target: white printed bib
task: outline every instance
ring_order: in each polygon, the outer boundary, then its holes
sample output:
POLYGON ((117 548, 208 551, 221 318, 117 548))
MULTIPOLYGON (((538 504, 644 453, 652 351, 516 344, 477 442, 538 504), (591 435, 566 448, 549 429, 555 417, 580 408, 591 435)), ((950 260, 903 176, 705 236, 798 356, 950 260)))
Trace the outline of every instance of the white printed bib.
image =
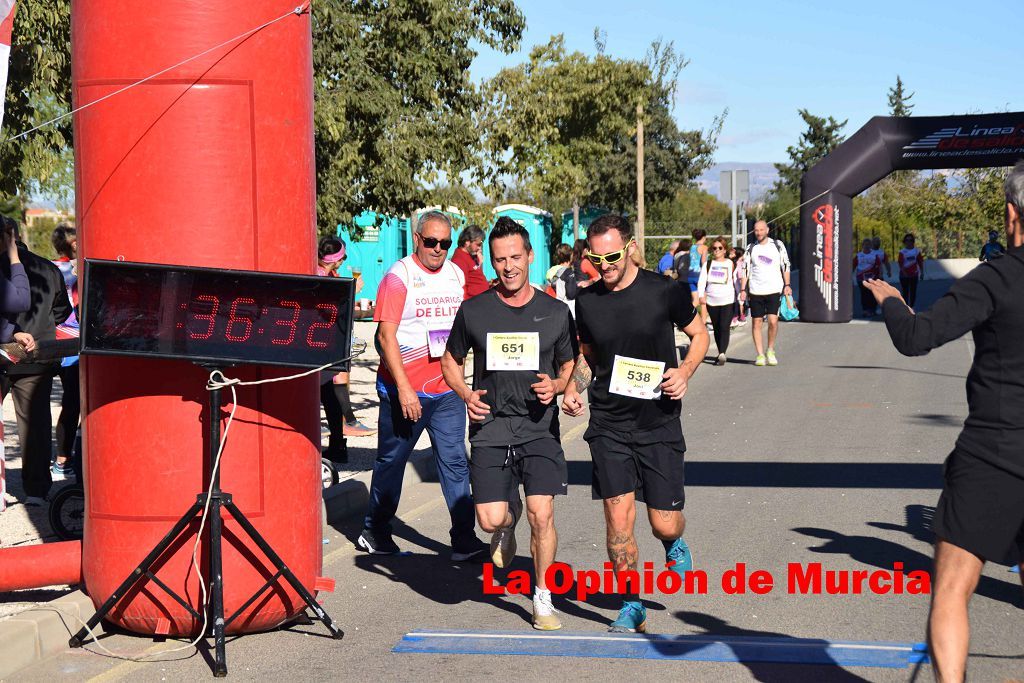
POLYGON ((428 340, 429 356, 432 358, 439 358, 443 356, 446 349, 447 342, 450 335, 450 327, 443 329, 432 329, 428 330, 428 340))
POLYGON ((615 355, 609 388, 610 393, 641 399, 656 399, 661 397, 661 385, 665 368, 665 363, 658 361, 643 360, 615 355))
POLYGON ((727 284, 729 281, 730 269, 728 263, 724 262, 720 264, 716 263, 712 263, 709 269, 707 280, 709 284, 727 284))
POLYGON ((527 332, 523 333, 487 333, 487 360, 486 367, 487 371, 520 370, 539 371, 539 357, 540 345, 538 332, 527 332))

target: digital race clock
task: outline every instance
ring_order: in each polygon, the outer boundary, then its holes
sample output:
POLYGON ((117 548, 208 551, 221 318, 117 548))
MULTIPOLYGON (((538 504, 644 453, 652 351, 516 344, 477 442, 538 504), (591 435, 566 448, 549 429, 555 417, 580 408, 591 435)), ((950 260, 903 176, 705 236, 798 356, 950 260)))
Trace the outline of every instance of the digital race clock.
MULTIPOLYGON (((318 367, 350 357, 355 286, 351 279, 85 259, 83 279, 81 353, 150 356, 221 365, 248 364, 318 367)), ((348 369, 348 362, 335 364, 337 369, 348 369)))

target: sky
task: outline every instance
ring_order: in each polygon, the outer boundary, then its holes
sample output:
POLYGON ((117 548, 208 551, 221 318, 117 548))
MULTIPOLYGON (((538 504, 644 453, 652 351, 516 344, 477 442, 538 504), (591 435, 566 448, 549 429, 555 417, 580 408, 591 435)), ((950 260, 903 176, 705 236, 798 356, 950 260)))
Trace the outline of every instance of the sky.
POLYGON ((803 107, 816 115, 849 120, 843 131, 848 137, 874 116, 888 114, 887 94, 899 74, 915 106, 912 115, 921 116, 1024 110, 1024 89, 1020 88, 1021 38, 1018 22, 1021 1, 995 0, 985 3, 909 0, 816 1, 776 0, 771 2, 668 0, 516 0, 528 23, 520 51, 508 56, 483 47, 470 72, 478 82, 527 59, 530 47, 546 42, 553 34, 564 33, 568 49, 594 54, 593 28, 599 27, 607 33, 607 55, 642 59, 653 39, 671 41, 691 61, 681 74, 675 114, 682 128, 708 128, 714 116, 729 108, 715 157, 717 162, 785 162, 787 147, 795 144, 805 127, 797 112, 803 107))

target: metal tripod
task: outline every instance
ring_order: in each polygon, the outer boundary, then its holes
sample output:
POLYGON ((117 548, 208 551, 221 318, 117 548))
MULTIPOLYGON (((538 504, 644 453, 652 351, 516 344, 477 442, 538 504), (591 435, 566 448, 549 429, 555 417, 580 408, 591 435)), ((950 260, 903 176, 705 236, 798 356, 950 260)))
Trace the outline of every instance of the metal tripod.
POLYGON ((83 645, 90 631, 139 583, 147 578, 158 586, 198 621, 204 618, 188 602, 168 586, 154 573, 153 566, 179 537, 189 524, 202 516, 204 508, 209 500, 208 530, 209 536, 209 587, 205 609, 208 617, 207 621, 215 641, 214 676, 226 677, 225 629, 280 579, 284 578, 336 640, 343 638, 344 633, 316 601, 315 597, 295 576, 287 565, 234 503, 231 494, 220 490, 219 468, 215 467, 220 443, 220 415, 222 403, 221 388, 209 389, 209 440, 210 448, 209 471, 210 479, 209 490, 197 495, 197 500, 184 514, 174 526, 100 607, 84 626, 69 641, 69 647, 77 648, 83 645), (243 531, 256 545, 277 571, 267 582, 228 618, 224 617, 222 561, 222 509, 227 511, 243 531))

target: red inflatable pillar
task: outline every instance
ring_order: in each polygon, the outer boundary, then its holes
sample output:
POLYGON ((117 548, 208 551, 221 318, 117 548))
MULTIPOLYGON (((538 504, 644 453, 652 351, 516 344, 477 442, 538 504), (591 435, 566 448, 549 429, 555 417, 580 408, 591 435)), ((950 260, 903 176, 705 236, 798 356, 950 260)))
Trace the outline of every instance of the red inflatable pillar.
MULTIPOLYGON (((81 111, 75 117, 76 199, 82 257, 311 274, 315 264, 315 198, 310 17, 307 12, 291 13, 297 0, 176 0, 156 3, 127 0, 74 0, 72 7, 74 105, 81 107, 281 16, 282 20, 81 111)), ((85 466, 88 505, 83 546, 83 576, 89 594, 99 606, 205 489, 207 371, 184 362, 86 356, 82 359, 85 466)), ((239 406, 223 457, 222 485, 304 584, 312 590, 322 562, 317 377, 237 391, 239 406)), ((152 582, 143 584, 114 610, 113 621, 135 631, 193 634, 199 624, 152 582)), ((233 614, 274 572, 253 544, 239 540, 234 520, 224 521, 225 615, 233 614)), ((280 581, 232 623, 229 633, 272 628, 301 612, 302 601, 280 581)), ((197 607, 202 598, 191 560, 194 537, 182 538, 159 564, 157 576, 197 607)), ((279 370, 244 368, 227 371, 244 379, 289 374, 279 370)), ((199 554, 199 566, 206 572, 205 545, 199 554)))

